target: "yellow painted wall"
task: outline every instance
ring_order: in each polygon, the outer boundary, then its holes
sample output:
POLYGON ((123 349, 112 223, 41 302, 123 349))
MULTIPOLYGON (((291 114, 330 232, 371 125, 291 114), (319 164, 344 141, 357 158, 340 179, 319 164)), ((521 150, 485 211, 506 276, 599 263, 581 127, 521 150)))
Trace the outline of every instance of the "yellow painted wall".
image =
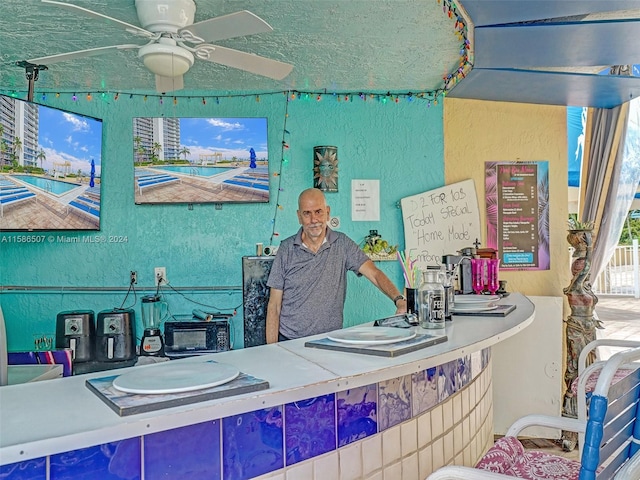
MULTIPOLYGON (((532 296, 563 296, 563 288, 568 285, 571 277, 569 247, 566 240, 568 211, 566 108, 561 106, 538 105, 446 98, 444 106, 444 151, 446 184, 471 178, 475 180, 481 215, 481 225, 485 225, 484 178, 484 162, 489 161, 549 161, 550 201, 550 253, 551 269, 546 271, 504 271, 500 273, 500 280, 507 280, 507 291, 516 291, 532 296)), ((486 241, 486 227, 482 233, 483 246, 486 241)))

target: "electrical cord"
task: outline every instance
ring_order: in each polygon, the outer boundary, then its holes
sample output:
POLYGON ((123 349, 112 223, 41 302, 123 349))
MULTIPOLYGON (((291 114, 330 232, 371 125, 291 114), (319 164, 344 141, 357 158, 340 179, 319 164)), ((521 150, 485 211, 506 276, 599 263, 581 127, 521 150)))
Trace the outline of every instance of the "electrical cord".
POLYGON ((135 289, 134 283, 132 280, 129 285, 129 287, 120 307, 116 309, 120 310, 131 308, 136 305, 137 301, 137 293, 135 289), (133 303, 127 307, 124 307, 124 303, 125 303, 129 295, 133 290, 134 297, 133 302, 133 303))
POLYGON ((188 297, 181 292, 172 287, 171 284, 166 283, 165 285, 169 287, 172 291, 178 294, 184 298, 188 301, 197 305, 202 306, 220 311, 233 311, 234 317, 237 313, 237 309, 243 305, 241 303, 234 307, 228 308, 223 308, 213 305, 211 305, 199 302, 193 299, 188 297))

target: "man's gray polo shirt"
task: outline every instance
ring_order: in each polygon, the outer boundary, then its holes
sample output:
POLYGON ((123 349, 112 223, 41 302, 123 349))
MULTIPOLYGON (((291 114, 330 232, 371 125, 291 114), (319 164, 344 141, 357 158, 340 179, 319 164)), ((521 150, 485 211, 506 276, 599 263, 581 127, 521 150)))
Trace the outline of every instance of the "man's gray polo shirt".
POLYGON ((355 242, 344 234, 327 228, 326 241, 315 254, 302 244, 302 229, 295 235, 281 242, 266 285, 283 291, 279 331, 286 337, 291 339, 330 331, 343 328, 343 311, 346 292, 346 274, 348 270, 356 272, 369 259, 355 242))

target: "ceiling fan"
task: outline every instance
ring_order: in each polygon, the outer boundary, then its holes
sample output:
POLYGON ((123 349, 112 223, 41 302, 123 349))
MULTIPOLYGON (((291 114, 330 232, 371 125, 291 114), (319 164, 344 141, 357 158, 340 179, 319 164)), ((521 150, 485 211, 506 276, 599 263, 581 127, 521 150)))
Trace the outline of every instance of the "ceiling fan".
POLYGON ((135 44, 113 45, 30 59, 27 63, 35 65, 44 65, 108 53, 117 50, 137 50, 146 68, 155 74, 157 91, 162 93, 182 89, 184 85, 183 76, 197 60, 212 62, 278 80, 285 78, 294 69, 292 65, 253 54, 208 43, 243 36, 269 32, 273 30, 271 26, 258 16, 245 10, 194 23, 196 6, 194 0, 135 0, 135 6, 141 27, 108 16, 73 4, 51 0, 42 0, 42 2, 70 10, 87 16, 112 22, 135 36, 145 39, 148 43, 141 45, 135 44))

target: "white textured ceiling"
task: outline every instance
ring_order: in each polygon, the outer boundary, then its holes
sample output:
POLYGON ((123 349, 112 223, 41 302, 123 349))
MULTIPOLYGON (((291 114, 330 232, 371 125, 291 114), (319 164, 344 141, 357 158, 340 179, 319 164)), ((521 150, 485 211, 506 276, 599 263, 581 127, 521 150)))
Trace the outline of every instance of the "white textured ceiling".
MULTIPOLYGON (((199 60, 184 77, 183 95, 292 90, 307 91, 393 93, 435 91, 445 87, 444 77, 456 73, 463 58, 461 51, 463 40, 456 32, 455 21, 442 6, 454 4, 468 22, 469 56, 462 76, 447 84, 449 97, 559 105, 590 106, 609 108, 640 95, 640 77, 598 75, 610 65, 640 64, 640 0, 464 0, 460 3, 453 0, 197 0, 196 22, 246 9, 264 19, 274 28, 274 32, 229 39, 218 44, 293 64, 293 72, 283 80, 277 81, 199 60)), ((145 43, 110 22, 83 16, 36 0, 4 0, 0 6, 0 91, 26 92, 27 86, 24 69, 16 66, 15 61, 117 44, 145 43)), ((100 91, 154 93, 155 77, 144 68, 135 51, 123 51, 49 65, 36 83, 36 92, 83 92, 100 91)), ((71 0, 75 4, 139 26, 133 0, 71 0)))
MULTIPOLYGON (((245 9, 261 17, 273 27, 273 32, 226 40, 218 44, 293 64, 293 72, 281 82, 199 60, 184 77, 185 93, 192 91, 225 92, 249 92, 293 89, 317 91, 422 91, 443 88, 443 77, 457 69, 460 58, 461 39, 454 32, 454 19, 449 18, 437 0, 197 0, 195 22, 245 9)), ((15 66, 16 61, 90 48, 119 44, 145 43, 111 23, 100 19, 88 18, 36 0, 4 0, 0 8, 0 90, 25 90, 27 86, 24 69, 15 66)), ((135 51, 122 51, 51 65, 39 75, 35 91, 154 91, 154 76, 144 68, 135 51)), ((75 4, 139 26, 133 0, 71 0, 75 4)))

